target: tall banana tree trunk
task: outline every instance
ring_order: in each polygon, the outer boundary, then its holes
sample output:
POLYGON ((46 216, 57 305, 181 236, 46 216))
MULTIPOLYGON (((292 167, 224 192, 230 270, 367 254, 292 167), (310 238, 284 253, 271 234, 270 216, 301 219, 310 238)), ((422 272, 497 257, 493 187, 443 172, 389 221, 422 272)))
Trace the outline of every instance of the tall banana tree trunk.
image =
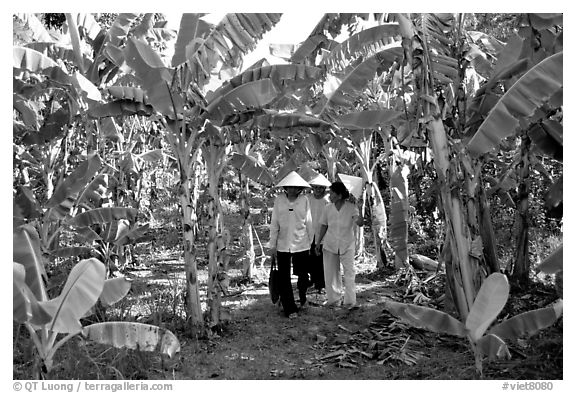
POLYGON ((368 196, 370 201, 369 205, 371 209, 372 225, 373 238, 377 263, 376 265, 377 269, 383 269, 388 263, 385 250, 387 235, 387 217, 384 202, 380 191, 375 183, 369 182, 366 189, 366 193, 368 196))
POLYGON ((480 268, 478 258, 472 255, 472 241, 464 206, 460 198, 460 187, 461 181, 457 176, 457 170, 451 164, 449 157, 449 148, 445 129, 441 119, 435 117, 428 123, 429 129, 429 137, 434 157, 434 164, 438 178, 441 200, 446 222, 446 243, 443 247, 447 247, 451 255, 445 256, 447 282, 451 295, 461 319, 465 321, 481 283, 480 268))
POLYGON ((239 170, 240 190, 240 196, 239 200, 240 208, 240 214, 243 220, 242 225, 242 230, 241 241, 244 251, 244 255, 245 257, 242 269, 243 276, 250 282, 252 281, 255 262, 255 253, 252 221, 250 212, 249 195, 248 180, 244 179, 239 170))
POLYGON ((530 141, 525 134, 522 138, 521 148, 521 159, 519 169, 519 179, 516 225, 517 235, 517 241, 515 253, 515 258, 512 279, 516 284, 521 285, 529 282, 529 272, 530 268, 529 259, 529 198, 530 176, 529 147, 530 141))
POLYGON ((182 223, 184 260, 186 279, 186 307, 188 326, 191 335, 197 334, 204 335, 204 323, 200 299, 200 292, 196 259, 196 249, 195 245, 197 233, 197 208, 200 166, 199 157, 201 149, 196 140, 197 131, 193 131, 187 139, 186 134, 186 124, 182 121, 179 128, 176 122, 167 122, 166 137, 172 148, 177 159, 179 172, 178 196, 182 212, 181 225, 182 223))
POLYGON ((209 201, 207 206, 209 227, 207 248, 209 265, 208 270, 207 305, 209 320, 209 327, 213 329, 219 327, 222 322, 222 311, 221 302, 222 294, 227 291, 228 278, 226 273, 227 263, 226 247, 230 237, 224 234, 222 207, 220 201, 219 185, 222 172, 226 164, 226 149, 224 137, 216 127, 208 123, 206 127, 206 138, 202 151, 206 165, 208 180, 209 201))

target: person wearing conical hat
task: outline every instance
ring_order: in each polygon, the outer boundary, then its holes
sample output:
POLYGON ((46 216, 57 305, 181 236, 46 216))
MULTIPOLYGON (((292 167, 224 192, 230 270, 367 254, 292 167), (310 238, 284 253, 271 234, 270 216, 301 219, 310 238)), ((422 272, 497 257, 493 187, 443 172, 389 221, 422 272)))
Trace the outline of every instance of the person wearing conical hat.
POLYGON ((340 306, 342 291, 342 276, 340 268, 342 265, 344 286, 344 306, 349 309, 356 309, 355 276, 354 260, 355 250, 355 239, 354 230, 356 225, 363 226, 363 217, 359 214, 359 210, 356 205, 348 200, 350 193, 343 182, 335 181, 329 188, 330 203, 324 209, 320 221, 320 228, 317 239, 316 252, 323 251, 324 274, 326 289, 326 306, 340 306))
POLYGON ((279 290, 280 294, 280 300, 285 316, 292 318, 297 317, 297 312, 306 306, 306 292, 309 285, 307 264, 309 260, 309 251, 313 236, 312 220, 309 201, 302 193, 303 189, 311 186, 293 170, 278 183, 276 187, 283 187, 284 192, 275 197, 270 226, 269 253, 277 257, 280 280, 279 290), (291 282, 291 266, 294 274, 298 276, 297 286, 299 295, 300 308, 296 305, 291 282))
MULTIPOLYGON (((329 202, 327 191, 327 189, 331 184, 329 180, 321 174, 317 174, 308 181, 312 189, 312 193, 307 195, 310 205, 312 220, 314 228, 314 240, 318 237, 320 226, 319 221, 324 208, 329 202)), ((316 253, 316 243, 313 239, 310 251, 310 257, 309 270, 311 281, 318 294, 321 294, 325 286, 322 252, 316 253)))

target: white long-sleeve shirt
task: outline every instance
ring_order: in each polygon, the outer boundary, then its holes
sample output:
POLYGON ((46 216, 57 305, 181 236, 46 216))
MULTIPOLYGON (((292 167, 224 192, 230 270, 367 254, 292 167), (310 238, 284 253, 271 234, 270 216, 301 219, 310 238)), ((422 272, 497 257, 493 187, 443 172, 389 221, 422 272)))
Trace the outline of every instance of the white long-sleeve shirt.
POLYGON ((290 202, 285 194, 281 193, 275 198, 270 227, 270 234, 269 247, 276 247, 277 251, 294 253, 309 250, 314 235, 309 200, 303 195, 299 195, 294 202, 290 202))
POLYGON ((320 226, 320 219, 324 209, 326 205, 330 203, 328 195, 326 195, 319 199, 315 198, 313 194, 308 194, 307 197, 309 201, 313 226, 313 236, 318 238, 320 226))
POLYGON ((355 247, 355 236, 354 231, 359 213, 358 208, 353 203, 346 201, 339 211, 333 203, 329 203, 324 209, 319 224, 327 226, 327 230, 322 240, 323 248, 335 254, 344 252, 355 247))

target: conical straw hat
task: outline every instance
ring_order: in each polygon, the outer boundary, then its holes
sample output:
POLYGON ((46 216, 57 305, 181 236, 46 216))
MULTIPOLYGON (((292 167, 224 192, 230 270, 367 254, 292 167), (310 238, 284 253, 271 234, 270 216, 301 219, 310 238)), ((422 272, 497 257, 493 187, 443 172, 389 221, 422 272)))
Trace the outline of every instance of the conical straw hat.
POLYGON ((316 185, 328 187, 331 185, 330 181, 328 181, 328 179, 321 174, 317 174, 317 175, 311 178, 308 182, 311 185, 316 185))
POLYGON ((292 171, 285 177, 275 186, 280 187, 285 187, 289 186, 302 187, 310 187, 309 183, 307 182, 299 175, 294 171, 292 171))
POLYGON ((363 179, 360 177, 346 175, 338 173, 338 176, 342 182, 346 187, 351 194, 353 194, 356 199, 360 198, 362 194, 363 183, 363 179))

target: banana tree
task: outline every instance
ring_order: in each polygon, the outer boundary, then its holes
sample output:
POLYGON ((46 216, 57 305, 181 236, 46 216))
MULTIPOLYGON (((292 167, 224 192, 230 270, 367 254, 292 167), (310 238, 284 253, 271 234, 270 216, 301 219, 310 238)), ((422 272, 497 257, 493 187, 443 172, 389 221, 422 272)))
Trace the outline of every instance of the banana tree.
POLYGON ((482 281, 483 271, 481 267, 483 261, 482 242, 473 205, 468 202, 474 199, 475 187, 478 181, 470 161, 464 152, 450 147, 448 134, 443 121, 443 112, 436 93, 438 86, 460 86, 459 74, 446 44, 449 40, 445 38, 452 24, 452 14, 418 14, 413 19, 400 13, 397 17, 401 28, 407 61, 412 71, 418 98, 416 115, 423 127, 412 132, 426 132, 434 157, 434 161, 440 192, 440 199, 446 225, 446 239, 444 247, 443 257, 446 268, 449 294, 455 303, 457 312, 462 320, 466 320, 482 281), (462 199, 463 195, 467 196, 466 202, 462 199))
POLYGON ((563 303, 561 299, 551 306, 530 311, 503 320, 496 324, 494 323, 507 302, 509 294, 509 285, 506 276, 500 273, 492 273, 483 283, 474 301, 467 318, 462 322, 444 312, 430 308, 391 301, 385 302, 385 308, 391 313, 410 325, 437 333, 447 334, 467 338, 475 359, 476 370, 481 376, 483 368, 483 358, 493 360, 512 357, 505 340, 512 341, 520 338, 532 335, 552 325, 563 313, 563 303))
POLYGON ((543 151, 548 152, 554 158, 562 158, 556 153, 561 150, 562 140, 561 106, 562 106, 563 76, 562 69, 563 51, 546 58, 524 73, 502 96, 488 114, 468 144, 469 151, 476 156, 484 155, 498 146, 500 141, 509 136, 515 135, 518 130, 522 131, 518 168, 520 180, 518 184, 519 199, 517 203, 517 210, 519 218, 519 228, 513 274, 517 283, 527 282, 530 269, 528 255, 529 225, 528 208, 529 204, 530 174, 533 161, 532 156, 534 149, 530 148, 532 142, 543 151))
MULTIPOLYGON (((148 102, 161 116, 160 120, 165 129, 165 135, 177 159, 180 172, 180 182, 179 193, 183 215, 182 224, 184 235, 184 254, 187 282, 188 312, 192 328, 201 328, 203 324, 195 257, 196 208, 198 189, 199 160, 201 156, 208 156, 214 152, 203 152, 202 144, 205 140, 198 137, 205 126, 206 117, 202 113, 220 113, 221 105, 216 103, 210 108, 203 89, 220 71, 233 72, 241 66, 241 57, 254 48, 257 41, 280 20, 280 14, 227 14, 220 23, 214 26, 203 20, 201 14, 183 14, 171 63, 174 68, 167 67, 157 52, 142 41, 130 38, 124 50, 119 58, 124 59, 136 76, 137 82, 146 93, 148 102)), ((212 168, 214 174, 219 173, 218 164, 212 168)), ((212 183, 216 188, 219 179, 212 183)), ((212 288, 208 288, 208 293, 212 293, 212 288)))
POLYGON ((54 357, 58 350, 71 339, 79 335, 91 341, 109 345, 119 348, 128 348, 143 351, 157 351, 172 357, 181 349, 178 339, 168 330, 154 326, 137 323, 123 322, 106 322, 83 326, 79 320, 91 315, 94 305, 98 302, 104 306, 110 306, 123 298, 130 289, 131 283, 124 278, 106 279, 105 266, 96 258, 84 259, 74 266, 70 272, 60 294, 56 298, 49 299, 46 290, 45 261, 40 249, 39 237, 34 228, 27 224, 14 229, 13 278, 13 320, 25 326, 29 332, 37 352, 33 379, 43 379, 45 373, 49 373, 54 368, 54 357))

